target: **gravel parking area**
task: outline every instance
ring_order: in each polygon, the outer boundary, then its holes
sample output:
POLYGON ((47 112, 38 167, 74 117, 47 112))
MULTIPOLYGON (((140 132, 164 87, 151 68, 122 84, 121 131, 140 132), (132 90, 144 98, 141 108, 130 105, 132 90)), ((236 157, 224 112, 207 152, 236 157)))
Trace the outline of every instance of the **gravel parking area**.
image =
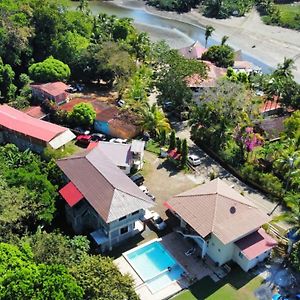
POLYGON ((177 171, 173 164, 164 159, 159 158, 154 154, 146 151, 144 156, 145 162, 142 172, 145 178, 144 185, 149 189, 150 193, 156 197, 156 205, 155 210, 164 218, 166 217, 165 213, 166 207, 162 204, 173 196, 180 193, 192 188, 199 184, 203 183, 203 177, 191 174, 187 174, 182 171, 177 171))

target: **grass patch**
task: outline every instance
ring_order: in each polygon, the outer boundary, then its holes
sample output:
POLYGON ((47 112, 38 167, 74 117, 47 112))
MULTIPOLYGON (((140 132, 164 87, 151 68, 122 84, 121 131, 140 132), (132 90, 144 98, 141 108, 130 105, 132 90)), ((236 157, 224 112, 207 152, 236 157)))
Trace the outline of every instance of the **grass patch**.
POLYGON ((83 149, 81 148, 76 145, 75 146, 75 141, 71 141, 62 147, 56 150, 52 148, 49 146, 46 147, 44 151, 44 154, 47 159, 52 159, 50 158, 57 159, 58 159, 70 156, 83 149))
POLYGON ((250 274, 244 272, 238 267, 233 267, 230 273, 223 279, 216 283, 209 277, 206 277, 192 285, 189 289, 172 298, 174 300, 192 300, 197 299, 220 300, 228 299, 233 300, 255 300, 254 291, 262 284, 263 278, 257 276, 255 277, 250 274))
POLYGON ((283 4, 279 5, 276 5, 280 12, 280 20, 281 26, 292 28, 299 30, 300 30, 300 5, 296 4, 283 4))
POLYGON ((154 153, 158 155, 160 155, 160 145, 159 143, 152 140, 150 140, 147 142, 146 149, 148 151, 154 153))

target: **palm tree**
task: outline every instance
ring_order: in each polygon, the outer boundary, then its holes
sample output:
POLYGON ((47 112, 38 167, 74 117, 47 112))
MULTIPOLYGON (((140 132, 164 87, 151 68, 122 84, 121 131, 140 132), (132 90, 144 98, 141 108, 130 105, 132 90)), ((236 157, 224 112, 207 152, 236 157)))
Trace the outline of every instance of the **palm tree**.
POLYGON ((215 31, 215 28, 209 25, 207 27, 206 25, 205 32, 205 47, 206 49, 207 45, 208 38, 212 36, 213 31, 215 31))
MULTIPOLYGON (((281 215, 274 218, 273 221, 276 222, 283 221, 291 225, 291 230, 293 231, 293 235, 297 236, 300 235, 300 197, 299 199, 300 194, 298 193, 288 193, 284 198, 286 205, 289 209, 289 211, 284 213, 281 215)), ((293 244, 291 243, 289 246, 288 255, 291 252, 293 244)))
POLYGON ((222 46, 226 44, 226 43, 229 38, 230 37, 225 35, 222 37, 221 44, 222 46))
POLYGON ((284 61, 282 64, 278 64, 277 68, 274 72, 274 75, 281 77, 292 77, 293 79, 293 75, 292 72, 294 68, 295 70, 295 63, 293 59, 284 57, 284 61))
POLYGON ((171 128, 168 120, 165 116, 162 110, 155 104, 154 103, 151 107, 148 103, 140 110, 140 115, 142 119, 140 125, 143 131, 149 132, 153 137, 160 135, 164 130, 166 133, 170 132, 171 128))
POLYGON ((80 0, 78 7, 76 9, 86 14, 87 15, 89 15, 91 12, 89 8, 88 0, 80 0))

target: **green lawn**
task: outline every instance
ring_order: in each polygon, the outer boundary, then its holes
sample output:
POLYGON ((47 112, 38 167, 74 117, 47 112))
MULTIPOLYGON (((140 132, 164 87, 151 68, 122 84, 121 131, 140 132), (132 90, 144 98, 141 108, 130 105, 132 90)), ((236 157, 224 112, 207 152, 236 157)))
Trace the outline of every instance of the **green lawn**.
POLYGON ((158 155, 160 154, 160 147, 159 143, 156 142, 152 140, 150 140, 147 142, 146 149, 148 151, 154 153, 158 155))
POLYGON ((300 5, 292 4, 282 4, 277 6, 280 12, 280 21, 282 26, 287 27, 288 27, 300 30, 300 5))
POLYGON ((261 284, 263 280, 260 276, 254 277, 249 274, 244 272, 240 268, 236 267, 223 279, 216 283, 209 277, 206 277, 192 285, 189 289, 172 298, 174 300, 192 300, 196 299, 199 300, 203 299, 216 300, 223 300, 227 299, 234 300, 255 300, 254 292, 261 284))

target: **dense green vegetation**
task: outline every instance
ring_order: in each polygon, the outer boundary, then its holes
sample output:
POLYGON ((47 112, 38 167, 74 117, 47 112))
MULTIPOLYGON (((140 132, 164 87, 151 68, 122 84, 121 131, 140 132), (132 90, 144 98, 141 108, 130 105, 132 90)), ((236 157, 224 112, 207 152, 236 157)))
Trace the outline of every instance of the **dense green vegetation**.
POLYGON ((176 11, 180 13, 187 12, 194 8, 200 4, 204 7, 204 14, 209 17, 223 18, 227 18, 231 16, 231 15, 242 16, 253 6, 253 0, 240 0, 236 1, 232 0, 226 0, 222 1, 216 0, 177 0, 173 1, 169 0, 146 0, 147 4, 151 5, 163 10, 172 11, 176 11))
POLYGON ((68 65, 56 59, 55 59, 51 56, 43 61, 31 65, 28 70, 30 78, 36 82, 47 82, 62 81, 66 81, 70 76, 70 69, 68 65))
POLYGON ((233 66, 234 62, 234 52, 232 48, 230 46, 226 45, 213 45, 215 46, 211 46, 205 53, 204 52, 201 58, 204 60, 207 60, 213 62, 216 66, 221 67, 227 68, 228 67, 233 66))
POLYGON ((293 29, 300 30, 300 6, 298 3, 286 4, 276 4, 275 5, 276 1, 270 0, 257 0, 257 6, 262 16, 263 21, 267 24, 277 25, 283 27, 285 27, 293 29))
POLYGON ((151 5, 163 10, 171 11, 184 12, 188 12, 202 1, 199 0, 154 0, 147 0, 147 4, 151 5))
POLYGON ((89 242, 85 237, 77 236, 70 238, 56 231, 48 233, 40 229, 43 225, 48 231, 56 225, 55 217, 62 212, 56 212, 56 207, 60 207, 56 192, 57 186, 61 184, 61 174, 54 161, 44 162, 36 155, 29 151, 21 152, 13 145, 9 144, 0 148, 0 187, 1 191, 0 214, 0 299, 86 299, 138 299, 132 287, 132 282, 130 278, 121 274, 113 263, 111 259, 100 256, 89 256, 89 242))
POLYGON ((227 18, 233 15, 236 16, 242 16, 252 8, 253 6, 254 1, 252 0, 222 0, 224 1, 216 0, 203 0, 203 4, 205 8, 204 10, 204 14, 209 17, 222 18, 227 18))

